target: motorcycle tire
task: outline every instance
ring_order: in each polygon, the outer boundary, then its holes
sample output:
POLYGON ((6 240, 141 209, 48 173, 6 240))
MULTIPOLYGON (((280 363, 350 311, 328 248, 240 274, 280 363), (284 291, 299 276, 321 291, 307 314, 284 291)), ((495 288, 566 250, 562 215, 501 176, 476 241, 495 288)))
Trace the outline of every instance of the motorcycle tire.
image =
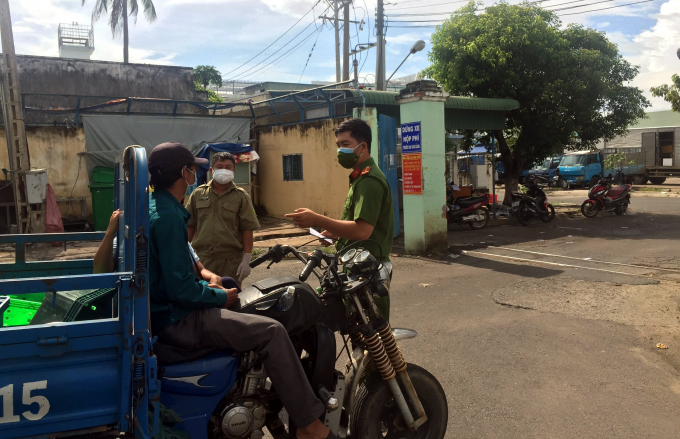
POLYGON ((597 215, 598 211, 598 210, 595 204, 592 200, 587 200, 582 203, 581 207, 581 211, 584 216, 588 218, 593 218, 597 215))
POLYGON ((568 190, 570 187, 570 185, 568 181, 563 179, 559 182, 560 187, 564 190, 568 190))
POLYGON ((546 213, 540 213, 539 216, 540 220, 546 223, 550 222, 554 219, 555 215, 555 210, 552 204, 548 204, 548 212, 546 213))
POLYGON ((425 410, 428 420, 415 431, 410 430, 406 424, 397 406, 390 389, 379 373, 375 373, 362 384, 358 391, 355 403, 352 411, 350 432, 353 439, 371 439, 394 438, 417 439, 441 439, 445 437, 448 421, 448 408, 446 395, 442 387, 435 377, 426 370, 413 364, 407 364, 407 370, 419 398, 425 410))
POLYGON ((627 210, 627 204, 623 204, 615 209, 614 211, 616 215, 620 216, 625 214, 627 210))
POLYGON ((490 220, 490 216, 489 211, 487 208, 482 208, 477 211, 483 216, 483 219, 478 221, 468 223, 469 227, 474 230, 478 230, 483 228, 487 226, 490 220))
POLYGON ((517 209, 516 216, 520 224, 526 227, 530 225, 529 224, 531 218, 531 214, 528 209, 524 204, 521 204, 517 209))

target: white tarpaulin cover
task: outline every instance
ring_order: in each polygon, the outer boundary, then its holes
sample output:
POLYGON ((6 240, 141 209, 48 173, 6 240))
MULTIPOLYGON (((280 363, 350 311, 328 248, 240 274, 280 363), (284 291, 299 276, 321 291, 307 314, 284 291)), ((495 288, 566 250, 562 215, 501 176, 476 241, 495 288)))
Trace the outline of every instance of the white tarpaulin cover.
POLYGON ((82 115, 86 141, 88 176, 95 166, 114 167, 114 163, 121 157, 124 149, 130 145, 141 145, 147 150, 147 156, 156 145, 166 142, 178 142, 186 145, 196 156, 207 143, 242 143, 250 139, 250 119, 243 118, 169 117, 158 116, 82 115))

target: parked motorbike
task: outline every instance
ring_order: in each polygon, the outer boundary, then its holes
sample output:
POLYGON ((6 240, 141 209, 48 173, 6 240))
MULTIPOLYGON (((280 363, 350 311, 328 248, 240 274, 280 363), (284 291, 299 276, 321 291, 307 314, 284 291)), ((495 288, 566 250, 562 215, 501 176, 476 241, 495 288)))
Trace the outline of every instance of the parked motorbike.
MULTIPOLYGON (((368 439, 412 437, 434 439, 443 439, 447 428, 448 412, 446 395, 437 379, 424 368, 405 362, 397 344, 398 340, 416 337, 418 332, 404 329, 393 329, 377 310, 373 296, 387 296, 388 291, 380 279, 381 264, 370 253, 359 248, 351 248, 339 254, 330 254, 317 250, 305 256, 292 246, 276 245, 249 265, 254 268, 268 260, 272 266, 291 253, 306 265, 298 277, 275 277, 258 282, 240 292, 236 312, 256 314, 275 319, 283 324, 299 354, 311 386, 327 409, 324 421, 333 433, 341 437, 368 439), (343 372, 335 370, 337 350, 335 332, 341 335, 349 359, 343 372), (315 290, 305 281, 314 272, 321 286, 315 290)), ((277 415, 283 408, 275 389, 267 379, 267 371, 254 352, 237 353, 232 351, 206 349, 192 352, 193 362, 186 363, 186 351, 158 343, 153 346, 160 361, 164 363, 161 402, 184 417, 185 427, 193 439, 261 439, 265 426, 275 439, 295 437, 296 425, 290 425, 288 433, 277 415)))
POLYGON ((489 208, 489 200, 486 196, 472 197, 454 197, 451 188, 447 186, 447 220, 448 224, 468 224, 471 229, 481 229, 488 225, 490 219, 489 208))
POLYGON ((510 213, 515 215, 522 226, 528 226, 532 218, 537 218, 546 223, 552 221, 555 216, 555 209, 548 201, 546 194, 544 192, 533 179, 527 179, 525 185, 528 189, 526 194, 518 192, 512 192, 513 201, 510 213))
MULTIPOLYGON (((631 184, 623 184, 612 188, 612 178, 602 178, 588 191, 588 199, 583 202, 581 206, 581 211, 584 216, 588 218, 593 218, 602 210, 609 212, 613 212, 617 215, 623 215, 627 210, 630 200, 631 184)), ((618 180, 623 181, 619 176, 618 180)))
POLYGON ((563 178, 562 177, 559 171, 559 167, 558 169, 555 169, 553 178, 551 184, 552 182, 552 187, 559 187, 563 189, 564 190, 568 190, 570 186, 569 182, 563 178))

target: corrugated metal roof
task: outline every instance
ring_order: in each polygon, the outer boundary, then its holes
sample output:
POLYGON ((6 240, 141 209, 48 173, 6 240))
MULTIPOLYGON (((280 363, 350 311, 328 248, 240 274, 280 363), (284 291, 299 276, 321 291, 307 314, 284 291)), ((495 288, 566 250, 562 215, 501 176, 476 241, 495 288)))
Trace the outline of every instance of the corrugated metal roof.
MULTIPOLYGON (((464 110, 504 111, 509 111, 519 108, 518 101, 510 99, 498 99, 465 97, 449 97, 445 104, 445 108, 450 108, 464 110)), ((360 101, 362 92, 366 100, 366 105, 370 106, 381 105, 398 105, 395 98, 400 94, 395 92, 368 90, 362 90, 361 93, 356 90, 352 90, 353 95, 360 101)))
POLYGON ((670 110, 666 111, 646 112, 647 118, 638 120, 638 122, 634 125, 630 126, 630 129, 650 128, 671 127, 680 127, 680 113, 670 110))

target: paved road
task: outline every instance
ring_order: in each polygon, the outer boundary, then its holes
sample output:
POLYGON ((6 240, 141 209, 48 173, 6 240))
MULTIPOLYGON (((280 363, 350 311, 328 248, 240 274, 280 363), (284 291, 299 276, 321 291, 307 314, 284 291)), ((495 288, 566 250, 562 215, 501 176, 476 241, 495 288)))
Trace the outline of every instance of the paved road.
MULTIPOLYGON (((427 368, 438 377, 447 392, 450 413, 447 438, 677 438, 680 413, 680 292, 680 248, 676 214, 680 208, 680 199, 640 198, 629 216, 561 219, 549 224, 538 223, 526 228, 512 223, 479 231, 457 230, 449 233, 450 252, 458 257, 435 260, 394 256, 394 277, 391 290, 393 326, 417 328, 420 337, 401 343, 407 360, 427 368), (671 346, 667 351, 654 348, 659 341, 671 346)), ((263 268, 255 269, 251 280, 276 274, 298 272, 303 265, 289 261, 269 271, 263 268)))

